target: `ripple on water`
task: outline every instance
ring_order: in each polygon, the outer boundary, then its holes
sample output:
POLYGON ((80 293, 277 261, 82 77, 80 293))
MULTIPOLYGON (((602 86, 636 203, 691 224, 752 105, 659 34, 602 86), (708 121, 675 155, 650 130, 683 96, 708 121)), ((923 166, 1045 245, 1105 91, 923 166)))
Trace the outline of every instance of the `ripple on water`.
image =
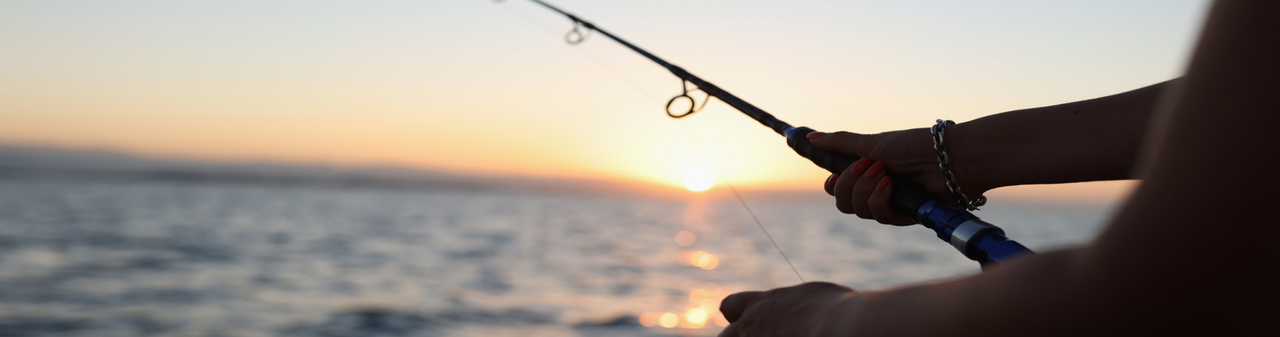
MULTIPOLYGON (((0 180, 0 336, 78 336, 189 335, 392 336, 527 335, 531 330, 540 336, 714 336, 718 326, 664 328, 637 326, 636 317, 690 311, 692 290, 713 288, 724 292, 761 289, 794 284, 794 275, 736 202, 691 202, 572 196, 537 196, 455 192, 138 182, 0 180), (678 262, 681 251, 706 251, 721 257, 719 266, 710 271, 678 262), (672 238, 680 231, 697 232, 697 242, 686 248, 672 238)), ((831 210, 828 203, 752 203, 754 210, 807 279, 830 281, 867 289, 925 281, 978 271, 977 267, 924 229, 874 225, 831 210)), ((1075 212, 1039 213, 1002 213, 994 206, 991 218, 1038 219, 1061 214, 1051 229, 1005 227, 1020 238, 1058 238, 1069 232, 1086 239, 1093 228, 1075 212)))
POLYGON ((493 311, 470 309, 456 309, 431 312, 417 312, 384 308, 362 308, 331 313, 324 321, 313 324, 301 324, 282 330, 285 335, 312 336, 440 336, 447 329, 463 325, 472 325, 477 324, 507 326, 546 325, 555 322, 556 313, 517 308, 498 311, 493 311))

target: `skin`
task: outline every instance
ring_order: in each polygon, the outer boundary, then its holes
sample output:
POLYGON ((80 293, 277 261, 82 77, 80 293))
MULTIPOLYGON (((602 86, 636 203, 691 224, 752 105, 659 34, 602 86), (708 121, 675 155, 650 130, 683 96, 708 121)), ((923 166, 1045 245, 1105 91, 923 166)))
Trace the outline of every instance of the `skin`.
MULTIPOLYGON (((951 165, 962 191, 972 200, 993 188, 1017 185, 1127 179, 1133 178, 1133 168, 1148 125, 1161 94, 1179 81, 1171 80, 1120 94, 1066 104, 1013 111, 989 116, 947 128, 946 139, 951 165)), ((820 149, 857 155, 864 158, 840 175, 833 175, 824 185, 828 193, 836 197, 838 209, 846 213, 895 225, 912 225, 914 221, 894 213, 888 204, 890 187, 874 193, 884 174, 868 175, 869 167, 881 162, 893 172, 912 177, 914 182, 951 201, 939 167, 928 127, 867 135, 845 132, 809 134, 810 142, 820 149)))
MULTIPOLYGON (((969 158, 956 163, 962 189, 974 196, 993 188, 1018 184, 1133 178, 1144 180, 1095 241, 1083 247, 1044 253, 989 268, 982 274, 939 283, 864 293, 830 283, 810 283, 767 291, 734 294, 722 301, 721 310, 731 323, 720 336, 945 336, 1212 335, 1277 336, 1280 326, 1272 322, 1280 312, 1280 255, 1270 241, 1280 237, 1280 221, 1272 214, 1280 203, 1280 171, 1272 150, 1280 120, 1280 19, 1280 1, 1215 1, 1184 78, 1109 97, 1051 107, 1015 111, 965 123, 948 130, 954 158, 969 158)), ((919 129, 871 135, 833 133, 815 139, 816 146, 883 161, 887 171, 907 175, 943 196, 940 176, 927 172, 933 155, 927 130, 919 129)), ((828 183, 841 211, 896 224, 883 203, 890 188, 875 192, 879 179, 851 170, 828 183)))

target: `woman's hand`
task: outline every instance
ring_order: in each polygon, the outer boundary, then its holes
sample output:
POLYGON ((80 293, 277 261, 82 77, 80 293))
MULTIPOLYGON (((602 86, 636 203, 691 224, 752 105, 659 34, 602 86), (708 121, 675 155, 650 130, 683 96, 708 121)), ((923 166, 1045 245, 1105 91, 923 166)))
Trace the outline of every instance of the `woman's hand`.
POLYGON ((852 330, 852 320, 860 299, 857 292, 847 287, 825 282, 812 282, 790 287, 775 289, 763 292, 742 292, 728 296, 722 301, 720 310, 731 324, 718 336, 723 337, 752 336, 847 336, 852 330))
MULTIPOLYGON (((933 148, 932 137, 928 129, 921 128, 868 135, 845 132, 829 133, 813 132, 808 135, 812 144, 822 150, 836 152, 861 158, 842 173, 830 175, 825 184, 826 192, 836 197, 836 206, 840 211, 867 219, 874 219, 883 224, 910 225, 916 223, 906 216, 898 214, 889 205, 893 185, 886 176, 887 172, 907 177, 945 200, 951 200, 933 148)), ((967 173, 964 158, 955 155, 955 149, 947 149, 952 154, 951 165, 961 188, 971 199, 987 191, 973 183, 967 173)), ((952 129, 948 129, 948 138, 952 138, 952 129)))

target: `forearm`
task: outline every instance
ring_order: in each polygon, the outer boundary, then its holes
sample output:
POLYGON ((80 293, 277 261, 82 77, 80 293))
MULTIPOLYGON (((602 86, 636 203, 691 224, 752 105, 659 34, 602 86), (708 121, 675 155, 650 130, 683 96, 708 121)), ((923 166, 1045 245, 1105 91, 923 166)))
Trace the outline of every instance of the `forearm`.
MULTIPOLYGON (((1080 330, 1073 330, 1073 321, 1088 313, 1097 301, 1086 288, 1089 284, 1077 282, 1082 250, 1064 250, 1037 255, 989 270, 982 275, 946 282, 864 294, 850 302, 856 308, 852 323, 855 328, 849 336, 1025 336, 1079 335, 1080 330)), ((1076 323, 1074 328, 1085 328, 1076 323)))
POLYGON ((1011 185, 1057 183, 1123 179, 1132 178, 1133 165, 1144 137, 1147 125, 1161 93, 1178 79, 1110 96, 1052 106, 1006 112, 955 125, 947 130, 948 144, 953 161, 958 162, 957 174, 963 174, 981 191, 1011 185))
POLYGON ((1280 49, 1273 44, 1280 25, 1272 16, 1280 11, 1280 3, 1263 1, 1216 1, 1185 78, 1152 119, 1152 128, 1141 155, 1128 161, 1143 160, 1139 178, 1144 181, 1095 242, 1083 249, 1032 256, 966 279, 868 294, 850 306, 856 336, 937 336, 976 335, 987 336, 1102 335, 1278 335, 1274 320, 1280 295, 1274 277, 1280 253, 1272 243, 1280 234, 1280 225, 1269 214, 1280 201, 1280 182, 1266 148, 1254 144, 1273 144, 1274 126, 1280 124, 1280 87, 1274 79, 1280 78, 1280 49))

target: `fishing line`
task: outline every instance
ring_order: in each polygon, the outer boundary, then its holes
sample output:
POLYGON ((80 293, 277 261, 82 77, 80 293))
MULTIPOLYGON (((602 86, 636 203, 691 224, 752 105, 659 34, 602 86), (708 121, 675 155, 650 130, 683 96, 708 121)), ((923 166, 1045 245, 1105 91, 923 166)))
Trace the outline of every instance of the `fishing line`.
MULTIPOLYGON (((574 48, 614 75, 614 76, 623 81, 653 102, 661 107, 662 103, 658 99, 642 89, 635 83, 624 76, 618 71, 584 48, 574 48)), ((500 6, 506 9, 539 27, 550 34, 555 35, 559 35, 555 31, 524 13, 516 9, 509 6, 500 6)))
MULTIPOLYGON (((768 240, 802 283, 806 282, 792 262, 766 228, 745 200, 719 168, 707 150, 694 134, 691 129, 683 119, 678 119, 682 128, 697 147, 720 179, 728 187, 768 240)), ((619 79, 660 107, 666 107, 663 103, 651 95, 625 76, 584 48, 573 48, 578 50, 619 79)), ((558 35, 553 30, 521 12, 507 6, 502 6, 526 20, 531 22, 553 35, 558 35)), ((711 99, 709 95, 703 102, 703 107, 711 99)), ((691 104, 697 105, 691 100, 691 104)))
POLYGON ((775 248, 790 267, 801 282, 802 283, 806 282, 792 262, 772 237, 768 231, 733 185, 731 184, 726 176, 722 174, 707 150, 702 145, 694 135, 691 130, 683 120, 679 120, 682 127, 701 151, 721 179, 737 198, 752 218, 769 241, 775 248))
MULTIPOLYGON (((808 141, 807 135, 817 131, 803 126, 794 126, 753 105, 710 82, 576 16, 540 0, 529 0, 572 20, 573 29, 563 37, 571 45, 579 44, 593 31, 626 47, 659 65, 681 80, 682 93, 671 98, 664 107, 665 113, 672 118, 681 119, 701 110, 689 93, 688 85, 692 84, 695 91, 701 91, 707 95, 703 105, 713 97, 769 128, 786 139, 787 145, 798 154, 831 173, 838 174, 844 171, 860 158, 855 156, 819 149, 808 141), (691 104, 688 110, 678 113, 671 110, 671 106, 681 98, 689 99, 691 104)), ((908 177, 888 172, 887 176, 893 181, 892 196, 889 201, 891 208, 900 214, 912 216, 914 221, 935 232, 942 241, 947 242, 968 258, 984 265, 1005 262, 1033 252, 1007 237, 1002 229, 982 220, 964 208, 953 205, 945 199, 916 184, 908 177)), ((648 97, 653 98, 615 71, 611 71, 648 97)), ((735 188, 734 193, 741 199, 735 188)))

